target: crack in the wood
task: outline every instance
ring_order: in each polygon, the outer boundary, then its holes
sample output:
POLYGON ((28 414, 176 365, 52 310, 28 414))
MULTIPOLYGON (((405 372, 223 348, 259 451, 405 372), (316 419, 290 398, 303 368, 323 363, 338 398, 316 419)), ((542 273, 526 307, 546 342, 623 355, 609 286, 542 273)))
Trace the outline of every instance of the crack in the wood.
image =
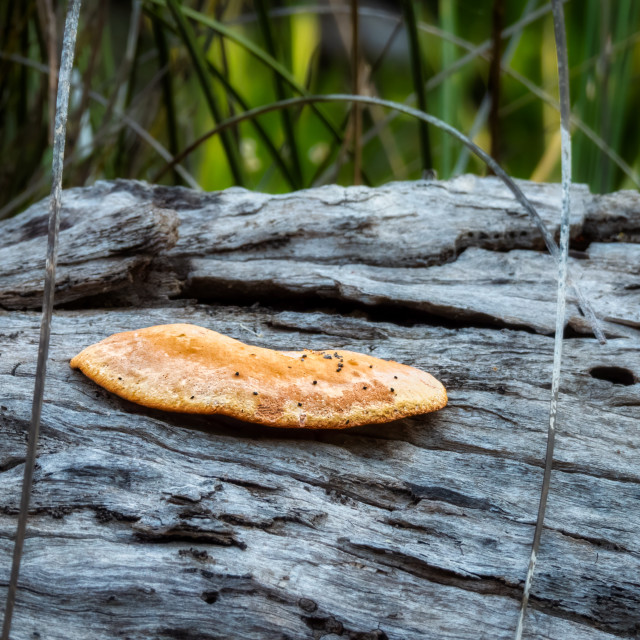
MULTIPOLYGON (((463 575, 455 571, 430 564, 422 559, 394 550, 351 541, 347 538, 338 539, 340 549, 344 552, 364 560, 368 560, 400 570, 435 583, 453 587, 485 595, 497 595, 520 601, 524 581, 520 581, 516 584, 501 576, 490 576, 473 574, 463 575)), ((629 631, 637 631, 640 627, 627 618, 626 624, 622 616, 619 623, 611 623, 593 616, 588 616, 564 609, 560 602, 532 594, 529 601, 531 607, 553 617, 564 619, 602 630, 617 636, 626 637, 629 631)))
POLYGON ((26 459, 24 456, 9 456, 5 461, 0 464, 0 473, 8 471, 24 463, 26 459))
POLYGON ((280 487, 273 486, 252 481, 236 478, 230 478, 227 476, 220 476, 219 480, 226 483, 242 487, 259 492, 268 492, 268 493, 280 491, 280 487))
POLYGON ((163 528, 155 528, 144 526, 134 528, 134 537, 141 542, 166 544, 164 543, 187 542, 228 547, 233 546, 245 551, 247 547, 246 543, 236 537, 232 530, 216 532, 187 525, 176 525, 163 528))
POLYGON ((565 529, 545 525, 545 529, 555 532, 563 536, 579 541, 586 542, 594 546, 605 550, 625 553, 631 555, 636 556, 640 555, 639 553, 628 548, 618 543, 606 539, 606 538, 590 536, 580 533, 571 532, 565 529))
POLYGON ((425 500, 444 502, 452 505, 470 509, 475 509, 505 515, 505 511, 485 498, 479 498, 471 496, 449 489, 445 487, 437 486, 420 485, 412 483, 405 483, 410 494, 416 501, 425 500))
MULTIPOLYGON (((404 327, 431 326, 452 329, 468 328, 497 330, 506 329, 541 335, 533 328, 523 323, 507 321, 501 318, 480 312, 439 311, 433 307, 429 309, 390 303, 368 304, 333 295, 319 296, 315 293, 299 293, 294 295, 287 289, 275 284, 274 286, 264 285, 258 290, 252 290, 243 294, 231 289, 225 292, 223 285, 215 285, 221 289, 212 296, 210 287, 200 289, 186 286, 179 295, 172 298, 193 300, 198 304, 216 304, 227 305, 243 308, 251 308, 257 303, 262 305, 266 311, 274 313, 287 312, 330 313, 338 318, 357 315, 372 323, 387 323, 404 327)), ((584 334, 577 334, 584 338, 584 334)))
POLYGON ((363 560, 367 560, 400 570, 436 583, 459 588, 468 591, 489 595, 505 596, 516 599, 520 599, 520 585, 509 582, 506 578, 495 576, 482 576, 474 574, 464 575, 449 569, 430 564, 424 560, 397 550, 374 546, 366 543, 353 542, 347 538, 338 538, 338 548, 344 552, 363 560))

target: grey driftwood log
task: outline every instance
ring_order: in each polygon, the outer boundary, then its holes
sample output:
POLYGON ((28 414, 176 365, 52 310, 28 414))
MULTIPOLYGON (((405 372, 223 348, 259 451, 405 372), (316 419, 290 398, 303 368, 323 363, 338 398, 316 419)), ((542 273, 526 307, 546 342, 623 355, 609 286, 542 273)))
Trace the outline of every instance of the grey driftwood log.
MULTIPOLYGON (((378 189, 327 187, 277 197, 235 189, 209 194, 123 181, 64 191, 57 292, 39 455, 12 638, 40 638, 404 640, 513 637, 533 533, 542 476, 552 362, 555 267, 531 221, 498 180, 467 176, 448 182, 395 183, 378 189), (270 430, 224 419, 164 414, 121 401, 67 366, 81 348, 115 332, 168 322, 192 322, 257 345, 280 349, 351 349, 421 367, 435 374, 448 388, 451 404, 439 413, 387 424, 336 432, 270 430)), ((574 191, 571 271, 603 322, 608 344, 598 345, 570 292, 555 464, 549 503, 524 637, 586 640, 640 637, 640 200, 630 191, 595 197, 578 185, 574 191)), ((47 205, 43 202, 0 226, 0 548, 4 599, 17 516, 36 361, 47 205)), ((521 183, 548 226, 557 233, 560 187, 521 183)))

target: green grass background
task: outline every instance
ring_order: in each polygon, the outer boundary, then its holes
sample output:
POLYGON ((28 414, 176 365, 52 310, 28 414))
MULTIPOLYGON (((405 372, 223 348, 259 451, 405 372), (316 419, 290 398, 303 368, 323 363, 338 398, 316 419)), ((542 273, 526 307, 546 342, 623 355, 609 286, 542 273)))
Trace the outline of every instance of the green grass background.
MULTIPOLYGON (((102 2, 83 0, 68 128, 64 186, 76 186, 107 178, 133 178, 170 184, 196 184, 209 191, 236 185, 269 192, 281 192, 326 183, 378 185, 393 180, 417 179, 426 175, 448 178, 461 172, 486 173, 476 159, 461 157, 461 143, 408 117, 377 107, 362 107, 362 129, 355 127, 349 104, 324 103, 273 112, 239 124, 197 145, 181 162, 182 174, 167 168, 167 158, 179 154, 220 122, 255 107, 302 94, 359 93, 418 106, 466 133, 471 132, 489 88, 489 67, 496 50, 491 41, 494 12, 503 7, 497 138, 494 145, 486 118, 475 125, 474 141, 495 154, 510 176, 543 181, 560 180, 560 138, 556 57, 551 10, 547 2, 492 0, 441 0, 376 3, 355 2, 143 0, 102 2), (354 83, 353 11, 358 11, 358 87, 354 83), (356 146, 362 150, 361 171, 354 164, 356 146)), ((573 122, 573 177, 596 193, 638 187, 640 167, 640 3, 636 0, 570 0, 565 5, 570 66, 573 122)), ((56 72, 66 3, 53 0, 5 0, 0 9, 0 218, 12 215, 49 193, 50 171, 51 70, 56 72)))

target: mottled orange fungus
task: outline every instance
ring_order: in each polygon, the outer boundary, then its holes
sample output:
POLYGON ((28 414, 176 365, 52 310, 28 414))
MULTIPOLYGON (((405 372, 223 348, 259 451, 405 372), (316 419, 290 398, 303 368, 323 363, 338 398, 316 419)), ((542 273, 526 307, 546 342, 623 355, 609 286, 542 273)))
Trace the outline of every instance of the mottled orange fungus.
POLYGON ((341 428, 388 421, 437 410, 447 405, 447 397, 445 387, 430 374, 406 365, 348 351, 326 351, 282 352, 248 345, 208 329, 188 324, 172 324, 152 327, 113 335, 85 349, 69 363, 106 389, 128 400, 154 409, 195 414, 220 414, 268 426, 294 428, 341 428))

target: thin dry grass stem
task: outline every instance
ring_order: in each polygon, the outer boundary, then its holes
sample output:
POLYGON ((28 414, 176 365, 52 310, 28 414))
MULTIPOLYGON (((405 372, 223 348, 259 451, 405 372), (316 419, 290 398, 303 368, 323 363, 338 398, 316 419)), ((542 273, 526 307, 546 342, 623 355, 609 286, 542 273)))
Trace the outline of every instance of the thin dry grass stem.
POLYGON ((570 230, 571 180, 570 98, 567 48, 563 8, 560 0, 552 0, 560 93, 562 152, 562 208, 559 257, 558 261, 556 323, 555 327, 553 367, 545 464, 537 517, 519 616, 515 634, 515 640, 521 640, 524 627, 524 621, 539 551, 550 487, 557 421, 557 415, 566 309, 567 266, 570 230))
POLYGON ((27 522, 32 484, 36 458, 48 357, 55 286, 55 280, 62 191, 62 179, 70 87, 81 0, 70 0, 65 27, 57 93, 52 170, 52 185, 49 211, 48 236, 43 303, 35 383, 33 395, 32 412, 25 464, 18 521, 14 544, 14 549, 2 630, 2 640, 9 640, 27 522))

